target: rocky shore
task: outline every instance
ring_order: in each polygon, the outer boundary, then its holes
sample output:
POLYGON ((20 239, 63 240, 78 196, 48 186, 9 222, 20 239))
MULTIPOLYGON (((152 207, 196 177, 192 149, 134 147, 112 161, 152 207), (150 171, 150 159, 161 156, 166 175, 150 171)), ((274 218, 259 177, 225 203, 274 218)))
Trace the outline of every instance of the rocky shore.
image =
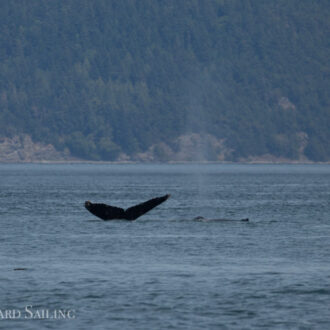
MULTIPOLYGON (((36 142, 32 141, 31 137, 27 135, 15 136, 11 138, 5 137, 0 138, 0 163, 99 163, 191 163, 195 162, 200 163, 233 163, 227 159, 233 151, 225 147, 225 141, 217 139, 211 135, 202 136, 193 133, 192 134, 180 136, 170 145, 163 143, 153 145, 145 152, 136 154, 131 156, 121 153, 116 161, 95 161, 80 159, 71 155, 67 149, 62 152, 55 149, 53 145, 36 142)), ((262 164, 311 164, 315 163, 308 159, 301 153, 299 159, 293 159, 281 158, 268 154, 239 159, 237 163, 262 164)))
POLYGON ((0 162, 3 163, 37 162, 68 161, 76 160, 76 158, 72 157, 68 151, 60 152, 55 149, 51 144, 45 145, 47 144, 38 143, 32 141, 31 137, 27 135, 21 136, 15 136, 11 138, 4 137, 0 138, 0 162))

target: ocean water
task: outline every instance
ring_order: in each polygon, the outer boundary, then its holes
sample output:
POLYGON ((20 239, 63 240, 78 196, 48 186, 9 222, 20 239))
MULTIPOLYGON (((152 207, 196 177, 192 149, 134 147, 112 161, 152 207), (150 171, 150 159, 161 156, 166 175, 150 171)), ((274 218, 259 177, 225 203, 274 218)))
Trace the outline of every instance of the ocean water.
POLYGON ((330 165, 119 165, 71 164, 65 165, 27 164, 1 165, 0 170, 0 329, 290 329, 330 329, 330 165), (101 202, 126 207, 166 193, 172 194, 170 199, 134 222, 99 220, 84 209, 83 201, 101 202), (250 222, 215 220, 221 218, 237 220, 248 217, 250 222), (192 220, 197 216, 203 216, 210 221, 192 220))

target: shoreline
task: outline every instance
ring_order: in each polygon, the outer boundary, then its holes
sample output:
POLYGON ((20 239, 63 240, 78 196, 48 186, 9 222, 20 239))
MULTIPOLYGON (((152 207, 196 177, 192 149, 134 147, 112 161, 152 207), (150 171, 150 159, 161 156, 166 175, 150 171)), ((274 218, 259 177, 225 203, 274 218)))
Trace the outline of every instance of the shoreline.
POLYGON ((107 165, 143 165, 141 164, 150 165, 190 165, 194 164, 199 165, 215 164, 222 165, 330 165, 330 161, 328 162, 299 161, 280 160, 276 161, 263 160, 247 161, 242 160, 237 162, 225 161, 179 161, 157 162, 126 161, 103 161, 81 160, 47 160, 25 161, 16 161, 12 162, 8 161, 0 161, 0 165, 11 164, 47 164, 51 165, 80 164, 107 165))

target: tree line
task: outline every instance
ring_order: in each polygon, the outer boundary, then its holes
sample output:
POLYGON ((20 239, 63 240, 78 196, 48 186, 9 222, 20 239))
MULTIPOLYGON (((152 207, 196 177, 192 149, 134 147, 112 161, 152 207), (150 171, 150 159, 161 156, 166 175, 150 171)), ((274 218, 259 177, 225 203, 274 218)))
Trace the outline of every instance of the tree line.
POLYGON ((32 1, 13 0, 0 2, 0 135, 9 137, 19 134, 29 134, 35 141, 53 144, 59 150, 69 149, 72 155, 85 159, 102 160, 115 160, 121 152, 131 155, 147 150, 150 146, 162 142, 169 144, 177 137, 189 133, 210 134, 225 141, 227 147, 233 150, 228 160, 237 160, 245 157, 269 154, 279 157, 297 159, 301 154, 314 161, 326 161, 330 159, 329 64, 329 48, 330 6, 327 0, 258 1, 248 0, 217 0, 211 1, 191 0, 173 1, 133 0, 111 1, 104 0, 32 1))

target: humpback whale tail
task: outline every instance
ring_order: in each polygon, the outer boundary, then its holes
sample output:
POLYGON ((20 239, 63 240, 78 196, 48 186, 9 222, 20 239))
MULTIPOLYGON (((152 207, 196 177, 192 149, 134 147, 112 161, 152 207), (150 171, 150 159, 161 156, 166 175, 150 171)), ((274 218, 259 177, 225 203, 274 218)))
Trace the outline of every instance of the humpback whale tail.
POLYGON ((92 203, 88 201, 85 202, 85 208, 94 215, 104 220, 122 219, 125 220, 136 220, 136 219, 167 200, 170 196, 169 194, 163 196, 154 198, 140 204, 130 207, 125 210, 121 208, 109 205, 104 204, 92 203))

